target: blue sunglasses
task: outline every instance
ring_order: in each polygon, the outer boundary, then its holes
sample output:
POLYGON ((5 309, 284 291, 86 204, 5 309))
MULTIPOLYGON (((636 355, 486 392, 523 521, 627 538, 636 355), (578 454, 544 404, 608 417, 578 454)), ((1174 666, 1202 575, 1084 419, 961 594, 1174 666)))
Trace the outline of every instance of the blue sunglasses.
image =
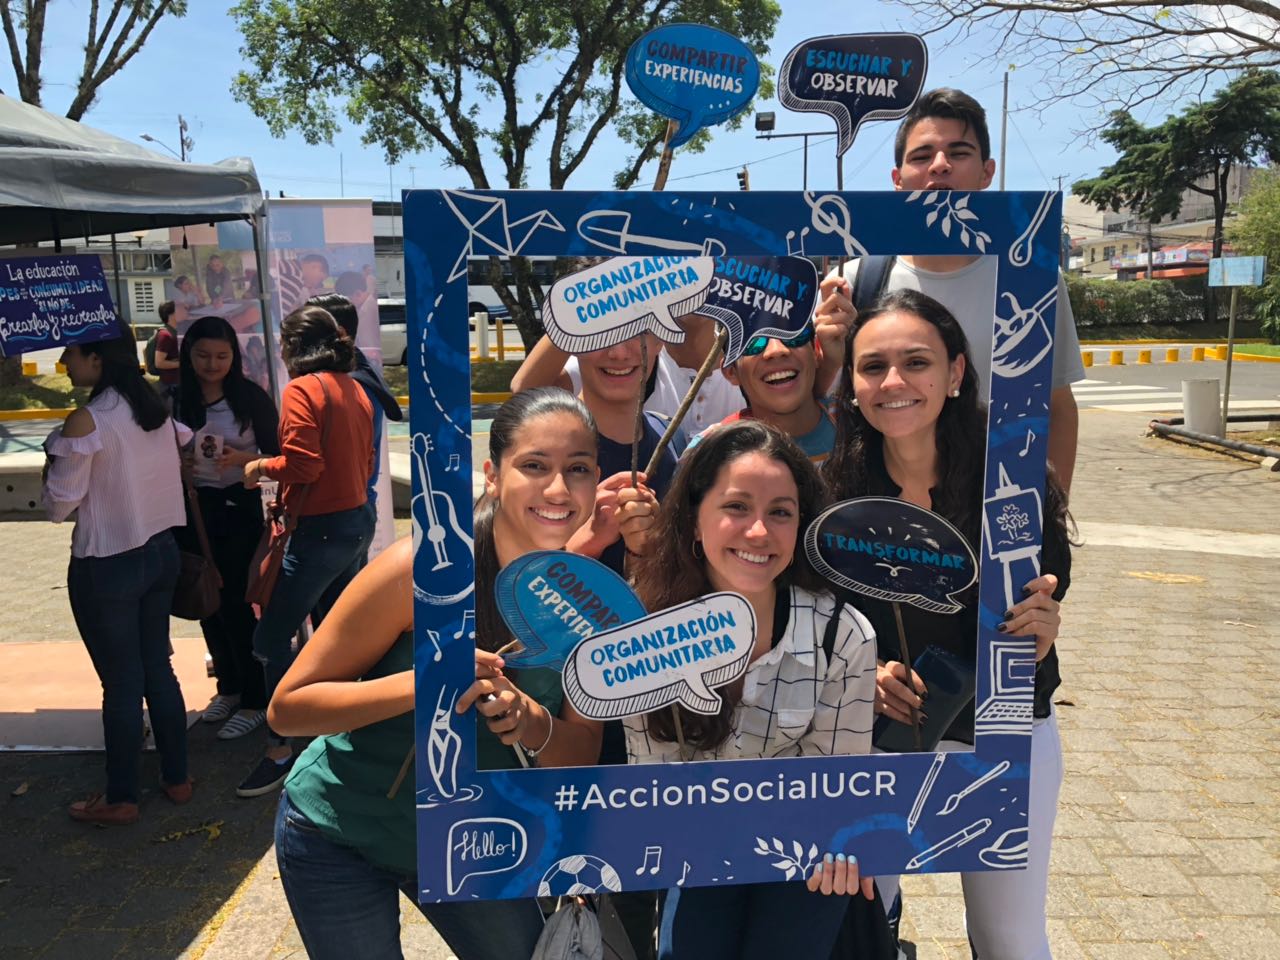
POLYGON ((814 337, 815 331, 812 324, 807 324, 800 332, 790 339, 785 339, 758 335, 748 341, 741 352, 741 356, 755 356, 761 354, 766 348, 770 339, 779 339, 783 346, 789 349, 797 349, 811 343, 814 337))

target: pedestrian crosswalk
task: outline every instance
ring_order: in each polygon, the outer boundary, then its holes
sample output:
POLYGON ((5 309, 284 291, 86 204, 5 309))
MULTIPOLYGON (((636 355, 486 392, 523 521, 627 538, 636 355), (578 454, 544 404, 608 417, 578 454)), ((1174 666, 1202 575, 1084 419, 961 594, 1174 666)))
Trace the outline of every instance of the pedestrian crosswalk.
MULTIPOLYGON (((1182 396, 1180 390, 1166 387, 1114 383, 1100 380, 1086 379, 1072 384, 1073 393, 1078 405, 1083 408, 1129 412, 1182 413, 1182 396)), ((1271 410, 1280 408, 1280 400, 1242 400, 1233 396, 1230 405, 1232 412, 1244 412, 1258 410, 1271 410)))

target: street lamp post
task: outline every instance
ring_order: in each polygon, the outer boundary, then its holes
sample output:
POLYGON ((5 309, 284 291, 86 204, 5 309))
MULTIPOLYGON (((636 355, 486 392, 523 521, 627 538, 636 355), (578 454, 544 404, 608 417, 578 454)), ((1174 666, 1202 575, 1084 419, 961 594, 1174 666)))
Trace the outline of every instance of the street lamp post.
POLYGON ((802 189, 807 191, 808 151, 808 139, 812 136, 829 136, 831 131, 817 131, 790 133, 774 133, 775 121, 775 114, 771 112, 755 114, 755 126, 757 139, 775 139, 799 137, 803 138, 803 168, 802 189))

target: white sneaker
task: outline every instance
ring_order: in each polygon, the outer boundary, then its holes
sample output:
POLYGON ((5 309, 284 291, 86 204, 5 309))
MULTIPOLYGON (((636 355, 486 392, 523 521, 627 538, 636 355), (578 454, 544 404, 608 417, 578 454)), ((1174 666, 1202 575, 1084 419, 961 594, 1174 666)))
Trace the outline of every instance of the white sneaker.
POLYGON ((265 721, 265 709, 259 710, 238 710, 217 733, 217 738, 223 740, 237 739, 261 727, 265 721))
POLYGON ((231 696, 216 694, 202 713, 202 721, 208 723, 214 723, 226 720, 238 708, 240 701, 240 695, 231 696))

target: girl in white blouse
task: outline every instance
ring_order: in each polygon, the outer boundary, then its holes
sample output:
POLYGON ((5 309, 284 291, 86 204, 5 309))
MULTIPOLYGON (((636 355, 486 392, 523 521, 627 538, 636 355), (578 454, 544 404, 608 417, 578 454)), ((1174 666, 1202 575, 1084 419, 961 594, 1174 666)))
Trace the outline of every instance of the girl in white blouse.
POLYGON ((142 701, 145 696, 161 761, 161 788, 175 804, 189 801, 192 789, 187 767, 185 703, 170 661, 169 616, 178 570, 178 551, 171 529, 186 523, 177 443, 189 440, 191 431, 172 423, 158 394, 143 380, 133 339, 117 339, 67 347, 62 358, 74 386, 92 387, 88 403, 72 412, 44 443, 49 458, 42 498, 51 521, 62 522, 76 512, 68 579, 69 597, 75 621, 103 686, 103 716, 107 778, 106 790, 71 805, 68 812, 76 820, 109 824, 132 823, 138 819, 138 766, 143 737, 142 701))
MULTIPOLYGON (((720 590, 738 592, 753 605, 758 631, 746 676, 718 690, 725 704, 717 716, 702 716, 680 708, 678 726, 670 708, 627 720, 628 750, 633 763, 868 753, 870 746, 876 671, 874 634, 867 621, 849 605, 838 605, 797 545, 801 533, 823 508, 824 489, 815 467, 788 436, 760 421, 741 421, 713 430, 686 457, 658 512, 646 555, 637 561, 634 588, 648 611, 660 610, 720 590)), ((669 890, 663 914, 659 951, 663 957, 736 958, 760 956, 828 957, 848 905, 844 896, 814 897, 799 884, 778 883, 669 890)), ((858 879, 855 859, 839 854, 832 866, 809 877, 808 889, 842 893, 859 889, 871 899, 870 878, 858 879)))

